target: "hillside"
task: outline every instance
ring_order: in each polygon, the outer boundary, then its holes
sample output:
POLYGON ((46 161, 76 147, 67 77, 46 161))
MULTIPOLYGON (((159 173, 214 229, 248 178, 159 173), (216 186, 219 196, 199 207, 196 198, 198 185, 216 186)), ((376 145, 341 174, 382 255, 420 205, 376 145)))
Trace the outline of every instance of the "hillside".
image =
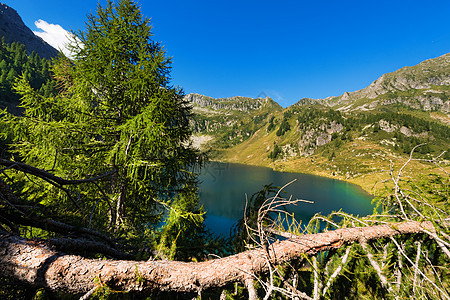
POLYGON ((331 97, 324 99, 315 100, 311 99, 303 99, 298 102, 297 105, 311 104, 316 102, 344 111, 362 111, 378 109, 388 106, 401 106, 417 110, 432 111, 439 111, 448 114, 450 111, 450 53, 437 58, 427 60, 415 66, 403 68, 394 72, 385 74, 376 80, 366 88, 353 92, 347 92, 338 97, 331 97))
POLYGON ((195 133, 194 139, 194 143, 205 147, 204 142, 213 141, 214 147, 227 148, 240 144, 252 136, 258 130, 264 126, 267 118, 271 113, 283 111, 282 107, 270 98, 260 98, 254 99, 246 97, 236 97, 217 99, 197 94, 186 95, 186 100, 193 104, 194 118, 192 125, 195 133))
MULTIPOLYGON (((385 74, 364 89, 337 97, 318 100, 305 98, 284 110, 271 99, 256 99, 237 97, 222 99, 216 99, 195 94, 188 95, 187 99, 193 103, 195 115, 194 127, 205 149, 211 148, 216 160, 266 166, 279 170, 310 173, 347 180, 361 185, 367 190, 379 189, 383 185, 374 185, 387 175, 392 163, 398 167, 407 159, 413 147, 420 144, 425 144, 417 149, 416 155, 430 159, 450 149, 449 107, 450 103, 450 53, 435 59, 428 60, 416 66, 403 68, 395 72, 385 74)), ((438 170, 427 163, 417 161, 412 164, 411 176, 438 170)), ((450 153, 446 152, 441 158, 445 158, 448 164, 450 153)))
POLYGON ((14 42, 17 42, 24 45, 28 53, 36 52, 40 57, 48 59, 54 57, 58 54, 58 51, 37 36, 25 25, 17 12, 12 8, 0 2, 0 37, 4 37, 6 43, 10 44, 14 42))

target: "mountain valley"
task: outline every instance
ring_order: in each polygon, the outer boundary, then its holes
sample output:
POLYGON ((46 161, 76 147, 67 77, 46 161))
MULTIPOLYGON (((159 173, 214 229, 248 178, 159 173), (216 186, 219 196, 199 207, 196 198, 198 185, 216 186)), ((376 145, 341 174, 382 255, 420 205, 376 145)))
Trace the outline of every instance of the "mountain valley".
MULTIPOLYGON (((413 67, 406 67, 394 72, 383 75, 365 89, 325 99, 302 99, 292 106, 283 108, 271 99, 237 97, 217 99, 197 94, 189 94, 185 98, 192 103, 195 113, 193 125, 196 141, 204 141, 201 148, 210 149, 213 159, 221 161, 266 166, 282 171, 309 173, 346 180, 358 184, 368 191, 374 193, 381 190, 392 168, 397 169, 408 159, 413 147, 420 145, 412 157, 430 160, 438 155, 442 161, 440 166, 448 171, 450 155, 450 128, 449 124, 450 100, 450 53, 443 56, 425 61, 413 67)), ((416 179, 421 174, 440 171, 439 167, 424 161, 416 160, 410 163, 409 175, 416 179)))
MULTIPOLYGON (((194 134, 192 141, 195 146, 209 151, 213 160, 271 167, 275 170, 315 174, 349 181, 359 185, 372 194, 382 189, 391 169, 399 169, 409 157, 410 153, 415 146, 422 145, 415 150, 414 158, 430 159, 439 156, 442 168, 449 170, 450 150, 450 53, 427 60, 415 66, 406 67, 383 75, 367 87, 360 90, 322 99, 303 98, 285 109, 269 97, 264 98, 234 97, 218 99, 194 93, 185 96, 185 100, 191 103, 193 108, 193 118, 191 123, 194 134)), ((15 10, 1 3, 0 8, 0 24, 5 38, 2 47, 2 70, 0 108, 8 107, 9 112, 17 113, 18 96, 13 93, 12 85, 15 76, 23 72, 46 94, 57 93, 48 69, 50 60, 38 60, 36 54, 30 55, 33 51, 46 58, 55 56, 57 51, 37 37, 24 24, 15 10), (24 48, 18 45, 25 40, 24 48)), ((425 161, 416 160, 410 163, 409 175, 416 180, 420 175, 432 172, 442 172, 438 167, 425 161)))

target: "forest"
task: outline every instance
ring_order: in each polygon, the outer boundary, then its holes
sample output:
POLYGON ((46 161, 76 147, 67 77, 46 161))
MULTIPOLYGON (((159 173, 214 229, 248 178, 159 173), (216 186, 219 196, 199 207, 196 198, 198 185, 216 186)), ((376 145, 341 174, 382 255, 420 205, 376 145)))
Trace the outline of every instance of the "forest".
MULTIPOLYGON (((171 85, 170 76, 172 62, 161 44, 153 40, 150 19, 142 15, 138 5, 133 0, 120 0, 116 3, 109 1, 87 17, 86 30, 74 33, 81 42, 70 45, 73 57, 60 56, 51 61, 39 58, 35 53, 28 54, 20 44, 1 44, 1 105, 18 103, 19 112, 2 109, 0 113, 0 298, 9 299, 340 299, 450 299, 449 272, 450 253, 449 174, 423 174, 422 181, 412 182, 402 176, 410 164, 423 158, 412 155, 426 145, 413 145, 401 169, 391 169, 384 193, 375 198, 376 208, 372 215, 361 217, 339 211, 327 216, 317 215, 307 224, 298 224, 284 208, 289 205, 305 205, 304 200, 292 199, 283 193, 283 187, 268 185, 249 198, 245 212, 229 239, 213 237, 203 225, 205 212, 199 204, 197 174, 209 157, 191 144, 193 110, 182 89, 171 85)), ((293 115, 285 114, 276 135, 281 136, 292 129, 287 120, 293 115)), ((307 122, 317 110, 306 110, 297 116, 300 124, 307 122)), ((431 164, 440 165, 444 152, 425 158, 431 164)), ((350 128, 361 126, 355 120, 341 120, 350 128)), ((342 118, 338 112, 325 111, 334 118, 342 118)), ((435 125, 424 123, 411 125, 421 128, 435 125)), ((388 113, 370 117, 388 119, 388 113)), ((407 117, 394 122, 408 122, 407 117)))
POLYGON ((15 92, 13 87, 16 79, 19 75, 23 75, 33 88, 46 97, 48 97, 56 93, 56 81, 51 78, 51 61, 47 59, 38 57, 40 56, 34 52, 28 55, 25 46, 16 42, 9 44, 6 43, 4 37, 3 37, 0 43, 0 70, 1 74, 0 79, 0 108, 8 107, 14 109, 19 103, 20 95, 15 92))

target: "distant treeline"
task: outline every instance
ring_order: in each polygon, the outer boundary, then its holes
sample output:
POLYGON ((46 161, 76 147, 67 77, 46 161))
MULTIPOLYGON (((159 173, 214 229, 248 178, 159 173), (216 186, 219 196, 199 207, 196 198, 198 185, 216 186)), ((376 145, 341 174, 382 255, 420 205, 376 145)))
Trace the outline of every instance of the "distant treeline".
POLYGON ((5 42, 5 38, 3 36, 0 42, 0 107, 3 108, 7 106, 14 110, 19 101, 19 95, 15 93, 13 86, 15 81, 18 76, 24 75, 34 89, 46 97, 50 96, 56 92, 56 82, 52 77, 51 64, 52 64, 51 60, 43 58, 33 51, 31 54, 28 54, 24 45, 16 42, 9 44, 5 42))

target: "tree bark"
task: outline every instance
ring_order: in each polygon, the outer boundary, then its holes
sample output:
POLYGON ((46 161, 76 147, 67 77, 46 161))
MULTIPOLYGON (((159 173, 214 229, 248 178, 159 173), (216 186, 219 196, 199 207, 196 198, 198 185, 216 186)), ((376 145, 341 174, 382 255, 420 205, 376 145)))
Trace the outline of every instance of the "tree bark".
MULTIPOLYGON (((219 287, 235 282, 245 282, 251 274, 257 275, 268 271, 267 256, 263 249, 256 249, 247 251, 227 257, 202 262, 152 261, 101 260, 89 259, 73 255, 68 255, 52 250, 44 242, 29 240, 16 236, 3 234, 0 238, 0 275, 13 278, 27 284, 52 290, 76 294, 86 293, 94 288, 101 282, 113 290, 128 291, 158 290, 162 291, 193 292, 214 287, 219 287)), ((293 239, 276 242, 269 247, 272 264, 280 264, 298 258, 303 254, 314 254, 318 252, 333 249, 356 242, 391 237, 401 234, 419 233, 424 230, 433 230, 432 222, 421 222, 410 221, 394 224, 340 229, 323 233, 297 236, 293 239)))

